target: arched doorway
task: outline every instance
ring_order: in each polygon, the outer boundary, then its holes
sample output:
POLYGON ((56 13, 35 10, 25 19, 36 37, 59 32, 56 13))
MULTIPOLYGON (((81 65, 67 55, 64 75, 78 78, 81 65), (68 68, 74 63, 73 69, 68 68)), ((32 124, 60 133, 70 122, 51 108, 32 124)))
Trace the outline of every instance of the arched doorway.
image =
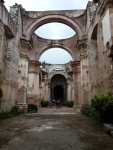
POLYGON ((57 74, 56 76, 55 74, 51 80, 51 102, 54 102, 60 104, 64 104, 64 103, 67 99, 67 83, 66 79, 63 75, 57 74))
POLYGON ((64 87, 61 85, 56 85, 53 90, 54 90, 54 94, 53 92, 54 98, 56 100, 60 100, 58 99, 63 100, 64 98, 64 87))

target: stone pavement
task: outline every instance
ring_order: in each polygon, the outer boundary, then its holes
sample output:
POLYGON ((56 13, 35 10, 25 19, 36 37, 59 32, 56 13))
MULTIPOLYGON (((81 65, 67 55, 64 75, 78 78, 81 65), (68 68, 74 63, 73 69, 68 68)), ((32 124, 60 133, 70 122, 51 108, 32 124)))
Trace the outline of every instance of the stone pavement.
POLYGON ((60 113, 52 114, 47 114, 43 112, 45 111, 40 110, 44 113, 39 114, 33 114, 21 116, 3 121, 0 124, 0 150, 113 150, 113 140, 111 137, 104 133, 103 129, 87 118, 79 113, 72 114, 70 113, 65 113, 61 115, 60 113))

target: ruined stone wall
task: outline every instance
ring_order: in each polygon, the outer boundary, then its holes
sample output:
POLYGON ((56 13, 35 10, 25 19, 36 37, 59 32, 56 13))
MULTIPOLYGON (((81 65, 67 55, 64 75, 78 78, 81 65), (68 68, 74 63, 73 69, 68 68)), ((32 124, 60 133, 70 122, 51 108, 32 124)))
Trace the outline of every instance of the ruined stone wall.
POLYGON ((2 82, 4 74, 4 68, 5 64, 4 60, 6 48, 5 45, 6 42, 5 33, 4 27, 2 22, 0 22, 0 82, 2 82))
POLYGON ((18 75, 18 58, 19 58, 17 42, 16 43, 16 38, 12 36, 11 30, 10 26, 6 28, 6 24, 7 26, 8 24, 7 20, 8 22, 9 15, 7 10, 4 5, 0 2, 0 8, 1 6, 3 11, 0 15, 1 15, 0 17, 2 17, 1 19, 0 26, 0 62, 0 68, 1 72, 0 77, 0 87, 2 91, 3 95, 3 97, 1 99, 1 111, 8 111, 16 104, 17 92, 18 85, 17 81, 18 75), (4 16, 3 18, 2 15, 4 16), (5 25, 3 24, 6 23, 5 25), (5 15, 6 14, 8 15, 5 15))
POLYGON ((40 103, 40 98, 41 100, 40 96, 40 92, 39 79, 40 67, 40 63, 37 61, 30 61, 29 64, 28 76, 27 85, 27 103, 30 104, 34 104, 38 106, 40 103))
POLYGON ((111 10, 112 9, 113 11, 113 5, 106 5, 105 10, 102 14, 102 15, 99 21, 99 29, 98 29, 100 34, 98 34, 98 48, 99 66, 98 71, 99 69, 98 79, 98 81, 100 88, 101 91, 98 92, 108 93, 109 92, 113 93, 112 86, 113 88, 112 77, 113 72, 112 67, 112 61, 110 57, 109 56, 109 49, 107 47, 107 43, 111 43, 113 34, 112 35, 112 31, 111 33, 113 27, 111 23, 111 17, 113 13, 110 13, 109 7, 111 7, 112 6, 111 10), (102 21, 105 19, 106 20, 105 18, 107 18, 108 21, 106 22, 102 21), (105 34, 105 29, 103 28, 106 28, 107 32, 105 36, 104 32, 105 34), (108 11, 109 13, 107 16, 108 11), (110 22, 109 24, 107 23, 110 22))
MULTIPOLYGON (((97 95, 112 93, 112 63, 111 59, 108 54, 109 52, 107 47, 107 43, 111 43, 110 42, 112 39, 112 33, 111 31, 113 26, 112 25, 111 20, 112 12, 111 10, 113 7, 111 8, 111 5, 102 6, 101 8, 99 8, 100 6, 99 4, 98 6, 94 12, 94 16, 90 22, 89 28, 87 30, 88 35, 87 50, 87 63, 86 61, 85 65, 88 63, 87 67, 88 79, 86 74, 83 75, 84 79, 81 80, 81 82, 85 82, 86 80, 88 86, 84 87, 84 90, 82 91, 86 90, 86 96, 88 92, 88 100, 90 103, 91 98, 97 95), (101 12, 102 8, 104 11, 101 12), (110 11, 109 9, 110 6, 110 11), (88 81, 89 79, 89 83, 88 81)), ((82 73, 84 69, 82 67, 82 73)), ((90 16, 86 16, 89 18, 90 18, 90 16)), ((90 14, 92 13, 87 13, 90 14)), ((84 95, 83 98, 84 100, 84 95)))
POLYGON ((21 56, 19 60, 18 76, 18 90, 17 103, 19 106, 24 105, 26 105, 27 93, 28 79, 28 58, 24 56, 21 56))
POLYGON ((81 77, 80 81, 81 87, 80 94, 81 92, 81 99, 80 97, 81 101, 80 103, 83 104, 87 104, 89 99, 89 93, 90 95, 89 90, 90 86, 89 79, 89 68, 88 53, 86 48, 84 51, 84 48, 82 53, 82 49, 81 52, 81 62, 80 66, 81 70, 80 68, 81 72, 81 77))
POLYGON ((80 105, 81 105, 81 74, 80 65, 80 61, 74 61, 72 62, 71 63, 72 68, 73 76, 72 74, 72 79, 71 79, 73 83, 72 82, 73 92, 73 99, 75 106, 80 105))
POLYGON ((95 95, 106 94, 109 92, 113 93, 113 27, 113 4, 112 0, 102 0, 100 1, 93 1, 96 3, 89 2, 87 6, 86 10, 72 11, 54 11, 48 12, 48 16, 44 16, 46 12, 28 12, 23 9, 21 5, 15 4, 11 9, 10 13, 8 12, 3 3, 3 1, 0 1, 0 64, 0 89, 3 94, 0 100, 0 110, 8 111, 17 104, 20 105, 27 105, 27 103, 32 103, 38 105, 41 99, 46 100, 50 99, 50 78, 52 74, 48 72, 45 76, 46 78, 40 85, 40 74, 42 73, 40 70, 40 64, 37 64, 37 60, 39 59, 41 54, 48 48, 57 47, 65 48, 72 56, 74 61, 72 65, 73 71, 66 70, 66 72, 62 72, 68 81, 68 100, 72 100, 76 103, 81 105, 82 104, 90 103, 91 98, 95 96, 95 95), (33 33, 36 28, 45 23, 50 22, 56 20, 67 24, 77 31, 77 35, 71 38, 64 40, 53 40, 46 40, 38 37, 33 33))
POLYGON ((5 73, 5 63, 4 59, 5 61, 4 57, 5 58, 6 44, 6 40, 4 26, 2 22, 0 22, 0 87, 2 95, 1 94, 0 103, 0 109, 4 108, 3 107, 4 99, 4 91, 3 86, 2 88, 5 73))
POLYGON ((8 111, 16 104, 17 92, 18 85, 17 81, 18 75, 18 60, 19 56, 17 47, 15 38, 13 38, 9 39, 6 34, 6 31, 4 27, 3 23, 1 23, 0 28, 1 32, 0 33, 0 49, 1 53, 0 54, 1 60, 0 58, 1 63, 0 64, 1 74, 0 79, 1 81, 0 86, 3 92, 3 96, 1 101, 1 110, 4 111, 8 111))
POLYGON ((7 48, 6 53, 5 57, 6 55, 4 62, 5 60, 5 77, 2 87, 3 85, 4 93, 4 101, 6 101, 6 103, 4 103, 4 109, 6 109, 10 110, 10 108, 16 104, 17 93, 18 83, 17 81, 18 77, 18 60, 19 54, 18 56, 18 51, 16 43, 16 40, 14 39, 10 39, 12 40, 7 40, 7 48))
POLYGON ((40 59, 41 54, 45 51, 50 48, 59 47, 67 50, 71 55, 74 61, 75 60, 79 60, 80 58, 80 53, 76 48, 77 40, 77 36, 72 37, 68 39, 62 40, 48 40, 41 38, 34 34, 33 33, 32 40, 33 46, 31 50, 32 52, 30 57, 32 57, 34 59, 40 59))

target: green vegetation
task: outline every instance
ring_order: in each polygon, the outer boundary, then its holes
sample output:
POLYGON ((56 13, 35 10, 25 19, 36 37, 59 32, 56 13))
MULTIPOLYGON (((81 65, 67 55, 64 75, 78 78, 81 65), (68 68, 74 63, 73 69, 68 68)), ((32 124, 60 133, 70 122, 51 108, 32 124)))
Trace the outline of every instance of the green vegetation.
POLYGON ((36 105, 32 104, 28 104, 28 112, 31 113, 36 113, 38 111, 38 107, 36 105))
POLYGON ((110 94, 106 95, 96 96, 91 100, 91 105, 84 105, 81 110, 82 110, 83 113, 91 117, 96 120, 101 121, 99 122, 109 123, 113 123, 113 96, 110 94))
POLYGON ((49 103, 50 102, 46 101, 42 100, 41 103, 41 107, 48 107, 49 103))
POLYGON ((18 107, 16 106, 14 106, 11 110, 10 112, 0 112, 0 120, 8 119, 9 118, 15 117, 21 114, 21 112, 20 112, 18 107))
POLYGON ((70 108, 74 106, 74 102, 72 101, 67 101, 63 104, 67 107, 71 107, 70 108))

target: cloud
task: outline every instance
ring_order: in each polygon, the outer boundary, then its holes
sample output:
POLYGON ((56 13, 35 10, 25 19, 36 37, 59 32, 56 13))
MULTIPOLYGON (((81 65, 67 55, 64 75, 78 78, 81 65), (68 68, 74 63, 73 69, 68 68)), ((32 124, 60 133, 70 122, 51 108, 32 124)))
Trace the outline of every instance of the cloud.
POLYGON ((72 60, 72 58, 70 54, 65 50, 60 48, 52 48, 46 51, 41 55, 40 60, 42 62, 46 62, 52 64, 63 64, 67 63, 72 60))
POLYGON ((37 29, 35 33, 39 36, 46 39, 55 39, 53 40, 64 39, 69 38, 75 35, 75 31, 70 27, 64 24, 56 22, 52 23, 49 23, 44 25, 37 29))
POLYGON ((22 4, 25 9, 28 10, 35 10, 39 11, 50 10, 59 10, 63 9, 61 10, 78 9, 82 9, 86 7, 88 0, 29 0, 29 3, 28 0, 6 0, 5 3, 5 4, 9 9, 9 6, 11 6, 15 4, 15 3, 22 4))

